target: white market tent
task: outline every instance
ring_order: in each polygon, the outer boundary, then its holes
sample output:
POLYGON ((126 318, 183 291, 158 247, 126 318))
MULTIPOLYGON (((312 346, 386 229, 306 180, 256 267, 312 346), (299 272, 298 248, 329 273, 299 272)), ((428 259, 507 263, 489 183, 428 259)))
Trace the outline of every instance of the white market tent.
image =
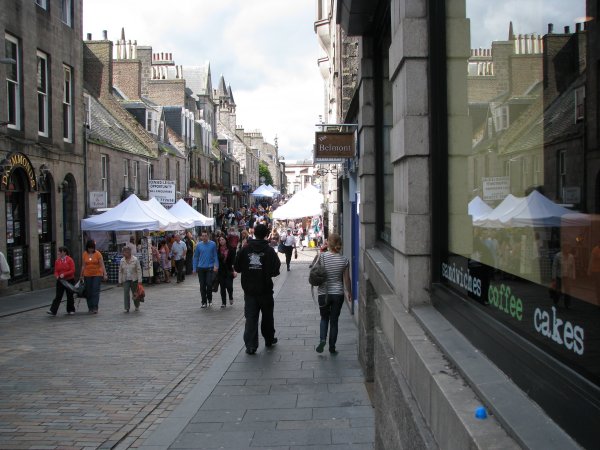
POLYGON ((267 189, 268 189, 272 192, 277 195, 280 194, 280 191, 279 191, 271 185, 267 185, 267 189))
POLYGON ((488 228, 500 228, 504 225, 500 221, 500 217, 504 216, 515 208, 524 198, 517 198, 510 193, 499 205, 488 214, 473 220, 473 224, 476 226, 488 228))
POLYGON ((301 191, 293 195, 291 199, 285 204, 276 209, 273 213, 273 219, 281 220, 286 219, 295 219, 305 217, 310 217, 322 215, 322 210, 321 206, 323 202, 323 196, 314 186, 310 185, 301 191))
POLYGON ((183 229, 179 222, 173 223, 172 220, 165 217, 155 211, 145 202, 140 200, 134 193, 117 206, 104 213, 81 220, 81 229, 84 231, 135 231, 146 230, 155 231, 178 230, 183 229))
POLYGON ((182 220, 190 220, 193 222, 193 226, 213 226, 214 222, 214 218, 209 218, 203 215, 190 206, 184 199, 180 199, 175 205, 168 210, 171 214, 178 218, 182 220))
POLYGON ((478 196, 477 196, 469 202, 468 207, 468 214, 472 216, 473 220, 475 220, 492 212, 493 209, 478 196))
POLYGON ((153 196, 151 199, 146 202, 149 207, 163 218, 169 221, 174 228, 168 228, 174 230, 184 228, 184 229, 193 227, 193 221, 190 219, 177 217, 168 210, 153 196))
POLYGON ((266 185, 262 184, 262 185, 258 187, 255 191, 251 193, 252 196, 259 197, 272 197, 275 195, 274 194, 266 185))
POLYGON ((526 198, 518 198, 509 194, 492 212, 473 221, 474 225, 482 227, 491 228, 524 227, 557 227, 561 226, 561 218, 566 215, 572 216, 573 211, 563 207, 553 202, 539 192, 534 189, 526 198))

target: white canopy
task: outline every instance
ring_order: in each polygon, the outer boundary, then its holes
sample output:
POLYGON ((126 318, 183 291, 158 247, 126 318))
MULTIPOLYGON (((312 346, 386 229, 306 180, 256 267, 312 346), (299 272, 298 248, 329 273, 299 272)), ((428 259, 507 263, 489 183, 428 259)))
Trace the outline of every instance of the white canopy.
POLYGON ((488 214, 473 220, 473 225, 488 228, 499 228, 505 225, 500 222, 500 218, 504 216, 517 206, 520 202, 524 200, 523 198, 517 198, 510 193, 499 205, 488 214))
POLYGON ((190 206, 185 200, 181 199, 168 211, 173 215, 178 218, 182 220, 190 220, 193 222, 193 226, 213 226, 214 222, 214 218, 209 218, 203 215, 190 206))
POLYGON ((81 229, 85 231, 135 231, 146 230, 155 231, 174 230, 183 228, 177 223, 173 226, 173 222, 150 208, 147 202, 141 201, 134 193, 117 206, 106 212, 86 219, 82 219, 81 224, 81 229))
POLYGON ((321 206, 323 202, 323 196, 314 186, 310 185, 301 191, 293 195, 291 199, 285 204, 276 209, 273 213, 273 219, 281 220, 284 219, 294 219, 322 215, 322 211, 321 206))
POLYGON ((475 220, 490 213, 493 209, 478 196, 469 202, 468 207, 468 214, 472 216, 473 220, 475 220))
POLYGON ((252 196, 259 197, 272 197, 275 195, 274 194, 266 185, 262 184, 262 185, 258 187, 255 191, 251 193, 252 196))
POLYGON ((489 228, 522 227, 557 227, 561 226, 561 217, 572 213, 572 211, 553 202, 539 192, 534 189, 526 198, 518 198, 509 194, 492 212, 473 221, 474 225, 489 228))
POLYGON ((275 194, 280 194, 280 191, 279 191, 271 185, 267 185, 267 189, 268 189, 275 194))
POLYGON ((192 220, 188 218, 178 217, 174 215, 171 211, 166 209, 155 197, 153 197, 146 202, 149 207, 163 218, 170 222, 172 228, 167 229, 173 230, 183 228, 192 228, 194 225, 192 220))

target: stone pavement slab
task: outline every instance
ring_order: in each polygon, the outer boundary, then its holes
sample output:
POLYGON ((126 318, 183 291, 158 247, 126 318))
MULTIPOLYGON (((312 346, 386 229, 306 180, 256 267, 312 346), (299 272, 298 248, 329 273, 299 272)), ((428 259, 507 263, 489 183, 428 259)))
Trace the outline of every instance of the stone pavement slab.
POLYGON ((319 311, 310 294, 308 283, 308 262, 295 262, 290 272, 283 272, 275 281, 275 326, 279 343, 271 348, 260 347, 256 355, 246 355, 241 340, 236 351, 235 344, 228 348, 235 354, 220 353, 219 358, 226 367, 220 377, 204 378, 198 384, 206 384, 204 392, 211 391, 207 396, 194 398, 196 413, 191 416, 189 409, 181 418, 177 429, 159 425, 144 442, 141 450, 176 449, 316 449, 372 449, 374 441, 374 413, 357 356, 357 329, 348 307, 343 309, 339 324, 338 355, 315 353, 315 347, 319 339, 319 311))

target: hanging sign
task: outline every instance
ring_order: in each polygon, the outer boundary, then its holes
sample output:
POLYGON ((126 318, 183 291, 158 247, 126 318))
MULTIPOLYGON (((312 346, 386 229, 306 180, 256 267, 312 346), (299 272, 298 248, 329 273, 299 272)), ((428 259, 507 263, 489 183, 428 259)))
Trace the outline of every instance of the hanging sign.
POLYGON ((355 157, 355 132, 330 132, 315 132, 314 162, 342 162, 346 159, 355 157))

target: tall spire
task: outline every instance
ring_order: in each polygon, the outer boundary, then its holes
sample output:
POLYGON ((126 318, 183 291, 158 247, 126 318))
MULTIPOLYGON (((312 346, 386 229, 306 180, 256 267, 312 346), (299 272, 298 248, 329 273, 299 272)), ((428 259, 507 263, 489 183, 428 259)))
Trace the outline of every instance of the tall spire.
POLYGON ((513 23, 514 22, 510 21, 509 28, 509 33, 508 40, 514 40, 515 38, 515 36, 513 30, 513 23))

